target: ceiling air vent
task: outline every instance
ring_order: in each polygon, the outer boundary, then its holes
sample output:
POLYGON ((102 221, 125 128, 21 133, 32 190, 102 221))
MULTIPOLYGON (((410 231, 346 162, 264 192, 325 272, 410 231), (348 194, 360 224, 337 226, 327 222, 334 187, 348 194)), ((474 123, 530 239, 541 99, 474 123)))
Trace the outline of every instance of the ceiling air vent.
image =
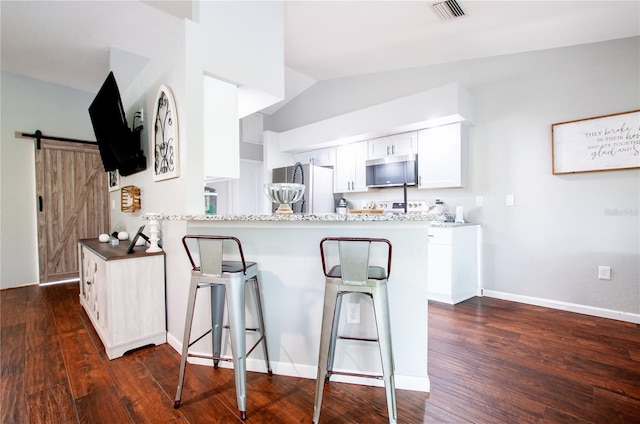
POLYGON ((442 21, 446 21, 464 16, 466 15, 459 3, 455 0, 448 0, 433 4, 433 7, 438 15, 442 21))

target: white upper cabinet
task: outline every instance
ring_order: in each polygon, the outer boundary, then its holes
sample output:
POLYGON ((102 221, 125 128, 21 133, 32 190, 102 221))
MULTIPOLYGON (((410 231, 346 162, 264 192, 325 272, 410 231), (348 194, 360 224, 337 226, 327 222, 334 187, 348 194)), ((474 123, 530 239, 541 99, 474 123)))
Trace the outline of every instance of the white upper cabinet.
POLYGON ((263 144, 263 115, 259 113, 255 113, 247 116, 241 119, 242 139, 243 142, 246 142, 258 144, 263 144))
POLYGON ((399 156, 413 154, 417 153, 417 132, 411 132, 373 139, 368 141, 369 150, 368 155, 368 159, 378 159, 390 156, 399 156))
POLYGON ((328 167, 335 167, 336 161, 336 148, 330 147, 331 148, 326 148, 309 151, 295 154, 295 160, 300 163, 305 164, 310 163, 317 166, 328 167))
POLYGON ((418 132, 418 187, 423 189, 434 188, 455 188, 464 186, 467 172, 466 153, 467 144, 465 132, 461 122, 447 125, 425 129, 418 132))
POLYGON ((205 181, 220 179, 239 178, 239 143, 239 123, 237 103, 238 99, 236 86, 228 83, 205 75, 203 79, 203 114, 204 118, 203 127, 203 147, 204 177, 205 181))
POLYGON ((336 147, 336 165, 334 169, 334 193, 359 192, 367 191, 366 180, 366 172, 365 165, 367 158, 368 145, 366 141, 354 143, 336 147))

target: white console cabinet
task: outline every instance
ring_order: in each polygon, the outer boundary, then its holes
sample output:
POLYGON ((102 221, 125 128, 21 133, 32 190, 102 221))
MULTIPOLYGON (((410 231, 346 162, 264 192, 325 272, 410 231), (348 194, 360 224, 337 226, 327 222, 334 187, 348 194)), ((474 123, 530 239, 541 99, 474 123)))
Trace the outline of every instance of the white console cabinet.
POLYGON ((125 241, 117 246, 112 246, 108 243, 101 243, 95 239, 84 239, 79 241, 80 301, 104 345, 107 355, 111 359, 121 356, 128 351, 152 344, 156 345, 166 343, 164 252, 146 253, 144 246, 136 247, 133 253, 125 254, 129 243, 125 241))
POLYGON ((467 224, 459 226, 445 227, 431 226, 428 231, 429 237, 427 268, 428 299, 450 304, 456 304, 479 294, 479 245, 481 226, 467 224))

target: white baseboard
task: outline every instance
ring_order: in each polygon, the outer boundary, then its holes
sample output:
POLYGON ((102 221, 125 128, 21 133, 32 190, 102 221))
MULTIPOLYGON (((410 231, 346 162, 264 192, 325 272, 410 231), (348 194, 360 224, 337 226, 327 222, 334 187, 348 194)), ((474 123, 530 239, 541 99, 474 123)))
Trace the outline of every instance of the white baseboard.
POLYGON ((0 290, 4 291, 5 290, 20 288, 37 285, 40 284, 37 282, 30 282, 32 283, 19 284, 12 286, 5 287, 1 287, 0 290))
MULTIPOLYGON (((311 379, 316 379, 317 373, 317 367, 310 365, 271 361, 272 372, 277 375, 311 379)), ((426 392, 430 392, 430 381, 428 377, 421 377, 400 375, 396 373, 395 378, 395 385, 396 389, 426 392)), ((373 378, 362 378, 339 375, 335 375, 330 379, 332 381, 363 385, 383 387, 383 381, 373 378)), ((246 365, 247 371, 267 373, 264 360, 260 359, 247 358, 246 365)), ((167 332, 167 342, 180 354, 183 343, 167 332)), ((197 358, 190 358, 189 363, 209 366, 213 366, 212 361, 207 359, 197 358)), ((218 365, 222 368, 232 368, 232 362, 221 361, 218 365)))
POLYGON ((640 324, 640 314, 631 313, 608 309, 566 302, 540 298, 533 297, 483 289, 483 296, 512 301, 555 309, 578 313, 639 324, 640 324))

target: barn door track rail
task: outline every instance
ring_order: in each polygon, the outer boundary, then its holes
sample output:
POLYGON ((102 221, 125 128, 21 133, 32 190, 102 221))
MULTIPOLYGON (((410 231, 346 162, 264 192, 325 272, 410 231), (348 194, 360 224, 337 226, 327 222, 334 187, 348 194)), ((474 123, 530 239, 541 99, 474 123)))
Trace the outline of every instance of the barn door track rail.
POLYGON ((96 141, 91 141, 60 137, 45 135, 39 130, 37 130, 32 134, 24 132, 16 131, 14 135, 18 138, 28 138, 36 140, 36 147, 39 151, 41 147, 41 140, 44 139, 55 141, 60 141, 77 143, 86 144, 91 144, 96 145, 96 141))

